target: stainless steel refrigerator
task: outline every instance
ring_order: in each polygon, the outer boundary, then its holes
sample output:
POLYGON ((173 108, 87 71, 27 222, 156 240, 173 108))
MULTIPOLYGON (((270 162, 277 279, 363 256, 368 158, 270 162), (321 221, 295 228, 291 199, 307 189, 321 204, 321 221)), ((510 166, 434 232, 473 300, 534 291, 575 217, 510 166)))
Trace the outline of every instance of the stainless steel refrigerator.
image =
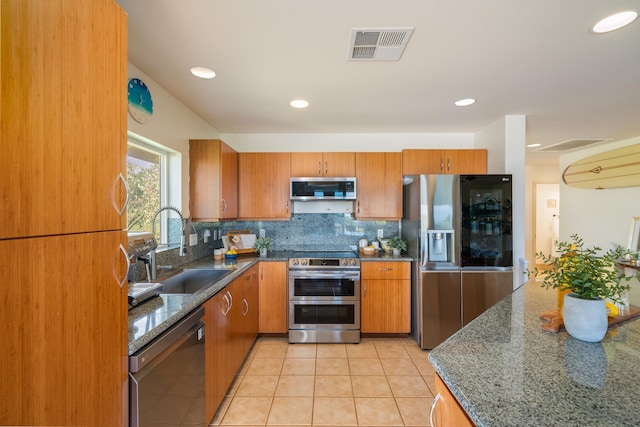
POLYGON ((512 291, 513 287, 512 239, 511 226, 511 175, 417 175, 405 177, 403 200, 404 206, 401 228, 402 238, 408 242, 408 253, 415 259, 412 272, 412 335, 423 349, 432 349, 512 291))

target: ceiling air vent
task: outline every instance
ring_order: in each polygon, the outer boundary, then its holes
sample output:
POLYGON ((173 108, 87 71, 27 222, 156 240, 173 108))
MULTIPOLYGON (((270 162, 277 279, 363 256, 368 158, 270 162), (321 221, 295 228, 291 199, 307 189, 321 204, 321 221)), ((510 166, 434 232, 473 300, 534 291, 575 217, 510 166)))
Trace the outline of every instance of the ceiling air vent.
POLYGON ((564 141, 558 143, 535 150, 537 152, 563 152, 579 148, 583 148, 588 146, 594 144, 606 141, 611 141, 611 139, 572 139, 564 141))
POLYGON ((407 27, 405 28, 358 29, 352 29, 349 50, 349 60, 399 60, 412 33, 414 27, 407 27))

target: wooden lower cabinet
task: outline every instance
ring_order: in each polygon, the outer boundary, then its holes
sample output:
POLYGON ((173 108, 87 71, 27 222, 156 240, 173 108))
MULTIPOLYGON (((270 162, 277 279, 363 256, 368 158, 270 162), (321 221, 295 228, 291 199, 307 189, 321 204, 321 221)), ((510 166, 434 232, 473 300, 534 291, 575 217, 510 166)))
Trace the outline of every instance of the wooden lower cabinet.
POLYGON ((12 240, 0 240, 0 270, 2 274, 0 321, 2 332, 0 336, 0 397, 0 425, 97 426, 123 426, 128 424, 127 399, 127 334, 126 273, 128 258, 119 248, 126 243, 126 232, 112 231, 12 240))
POLYGON ((288 333, 288 267, 286 261, 268 262, 262 260, 259 264, 259 333, 288 333))
POLYGON ((206 412, 207 422, 211 421, 252 346, 257 336, 258 330, 258 266, 254 265, 231 283, 211 298, 204 304, 205 312, 204 318, 206 330, 205 353, 205 380, 206 412))
POLYGON ((411 333, 411 295, 410 262, 380 262, 376 261, 361 263, 361 333, 411 333))
POLYGON ((439 375, 435 374, 435 388, 437 401, 432 409, 431 417, 433 422, 432 427, 446 427, 450 426, 463 427, 473 427, 474 423, 469 418, 458 402, 444 383, 439 375))

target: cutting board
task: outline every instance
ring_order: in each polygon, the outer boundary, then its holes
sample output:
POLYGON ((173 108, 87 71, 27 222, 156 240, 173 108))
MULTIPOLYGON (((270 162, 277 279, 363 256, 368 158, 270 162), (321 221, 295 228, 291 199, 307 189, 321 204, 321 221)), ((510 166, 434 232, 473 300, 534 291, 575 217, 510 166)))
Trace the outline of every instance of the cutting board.
POLYGON ((238 254, 247 253, 255 253, 256 249, 253 247, 255 243, 256 239, 256 235, 249 230, 235 230, 233 231, 228 231, 225 241, 226 239, 227 248, 234 246, 237 248, 236 251, 238 254))
MULTIPOLYGON (((552 310, 541 313, 539 317, 543 322, 541 326, 544 331, 556 333, 564 328, 563 320, 557 309, 556 310, 552 310)), ((612 317, 608 317, 608 327, 616 325, 630 319, 640 316, 640 309, 633 307, 629 307, 629 314, 612 317)))
POLYGON ((640 186, 640 144, 635 144, 629 146, 597 154, 575 162, 567 167, 562 175, 563 181, 568 185, 574 187, 588 189, 597 189, 616 188, 640 186))

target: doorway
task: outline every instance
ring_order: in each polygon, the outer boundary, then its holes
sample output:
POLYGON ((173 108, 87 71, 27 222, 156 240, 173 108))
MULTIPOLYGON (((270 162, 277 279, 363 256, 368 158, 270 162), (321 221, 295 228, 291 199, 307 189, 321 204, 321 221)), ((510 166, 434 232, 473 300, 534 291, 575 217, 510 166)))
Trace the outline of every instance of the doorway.
MULTIPOLYGON (((560 207, 559 192, 559 184, 549 184, 537 183, 535 186, 535 224, 534 253, 542 252, 546 255, 553 255, 557 252, 554 243, 559 237, 559 211, 560 207)), ((536 266, 539 269, 544 269, 545 265, 536 258, 536 266)))

